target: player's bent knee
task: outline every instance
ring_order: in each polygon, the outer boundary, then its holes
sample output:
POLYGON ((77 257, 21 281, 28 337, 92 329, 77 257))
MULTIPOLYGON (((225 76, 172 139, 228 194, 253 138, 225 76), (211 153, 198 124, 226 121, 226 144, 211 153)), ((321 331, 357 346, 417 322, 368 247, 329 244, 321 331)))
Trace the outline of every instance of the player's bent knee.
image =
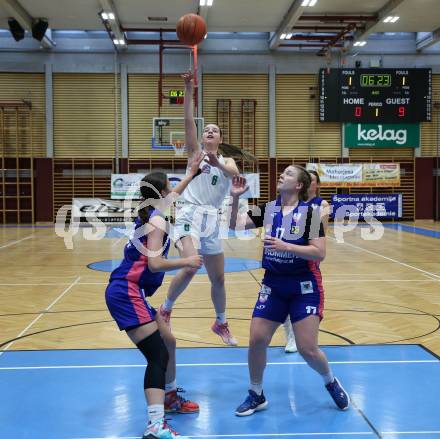
POLYGON ((198 269, 196 268, 187 268, 189 267, 185 268, 182 271, 185 276, 191 278, 197 273, 198 269))
POLYGON ((148 364, 146 370, 144 378, 144 389, 151 388, 165 389, 165 375, 169 358, 168 350, 158 330, 152 334, 139 342, 137 346, 146 358, 148 364))
POLYGON ((318 347, 314 345, 310 346, 298 346, 298 343, 297 345, 298 351, 300 355, 304 358, 309 358, 311 359, 316 357, 319 355, 319 351, 318 347))

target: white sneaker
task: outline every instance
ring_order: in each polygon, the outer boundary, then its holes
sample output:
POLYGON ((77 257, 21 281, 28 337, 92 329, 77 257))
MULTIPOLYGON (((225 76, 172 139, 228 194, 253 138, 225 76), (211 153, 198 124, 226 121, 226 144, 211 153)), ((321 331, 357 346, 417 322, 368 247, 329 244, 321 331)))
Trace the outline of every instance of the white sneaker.
POLYGON ((294 353, 298 351, 295 339, 293 336, 288 338, 285 348, 285 353, 294 353))
POLYGON ((143 435, 143 439, 189 439, 188 437, 182 436, 172 429, 166 421, 163 419, 158 421, 153 424, 149 423, 146 430, 143 435))
POLYGON ((284 331, 285 331, 286 339, 285 353, 294 353, 298 351, 291 322, 289 317, 287 317, 287 318, 283 325, 284 331))

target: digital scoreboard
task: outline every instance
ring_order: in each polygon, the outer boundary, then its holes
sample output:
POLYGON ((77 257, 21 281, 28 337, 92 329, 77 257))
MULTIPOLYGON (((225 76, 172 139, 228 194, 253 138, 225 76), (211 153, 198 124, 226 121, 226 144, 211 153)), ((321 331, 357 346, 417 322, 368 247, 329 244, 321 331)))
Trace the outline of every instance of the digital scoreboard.
POLYGON ((170 104, 174 104, 181 105, 184 103, 184 98, 185 94, 184 90, 172 89, 171 88, 168 95, 170 104))
POLYGON ((375 68, 365 69, 347 69, 319 69, 319 118, 321 122, 381 123, 413 123, 427 121, 431 121, 432 87, 431 69, 379 69, 375 68))

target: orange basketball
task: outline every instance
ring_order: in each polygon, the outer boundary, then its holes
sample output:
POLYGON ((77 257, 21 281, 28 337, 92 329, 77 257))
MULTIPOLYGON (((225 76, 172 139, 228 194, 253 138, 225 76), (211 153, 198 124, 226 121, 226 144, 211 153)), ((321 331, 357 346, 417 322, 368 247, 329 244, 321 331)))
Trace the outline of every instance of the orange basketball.
POLYGON ((204 38, 207 32, 207 28, 205 20, 201 16, 191 13, 183 16, 178 20, 176 28, 176 32, 179 39, 184 44, 193 46, 199 44, 204 38))

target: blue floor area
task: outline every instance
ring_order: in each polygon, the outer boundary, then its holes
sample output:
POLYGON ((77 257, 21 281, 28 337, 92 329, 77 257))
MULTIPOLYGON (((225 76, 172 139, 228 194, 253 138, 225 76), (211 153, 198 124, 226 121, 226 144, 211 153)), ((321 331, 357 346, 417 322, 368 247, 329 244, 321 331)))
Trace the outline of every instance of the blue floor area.
MULTIPOLYGON (((245 418, 234 417, 234 409, 246 396, 248 378, 247 369, 247 348, 203 348, 179 349, 177 353, 177 382, 187 390, 186 396, 200 403, 200 413, 190 415, 173 415, 171 423, 180 433, 195 438, 238 438, 304 437, 323 438, 427 438, 440 436, 440 420, 437 403, 440 386, 440 361, 418 345, 381 345, 371 346, 323 347, 335 373, 355 402, 345 413, 337 410, 316 373, 307 366, 298 354, 285 355, 282 348, 269 348, 264 388, 269 404, 268 409, 245 418)), ((144 358, 134 349, 115 349, 111 350, 77 350, 5 352, 0 359, 0 437, 19 439, 31 438, 60 439, 108 438, 115 439, 141 438, 146 418, 145 404, 143 398, 144 358)))
MULTIPOLYGON (((251 270, 261 268, 261 260, 252 259, 248 258, 241 258, 225 257, 225 273, 236 272, 251 270)), ((89 264, 87 267, 93 270, 108 272, 113 271, 120 263, 122 259, 116 259, 112 260, 107 260, 99 261, 89 264)), ((198 270, 197 274, 207 274, 205 267, 204 266, 199 270, 198 270)), ((177 269, 166 273, 168 275, 174 275, 177 273, 177 269)), ((177 257, 169 257, 169 259, 174 259, 177 257)))
POLYGON ((398 223, 392 223, 388 224, 384 223, 384 227, 396 230, 401 231, 418 234, 421 235, 440 239, 440 231, 435 231, 427 229, 402 224, 398 223))

